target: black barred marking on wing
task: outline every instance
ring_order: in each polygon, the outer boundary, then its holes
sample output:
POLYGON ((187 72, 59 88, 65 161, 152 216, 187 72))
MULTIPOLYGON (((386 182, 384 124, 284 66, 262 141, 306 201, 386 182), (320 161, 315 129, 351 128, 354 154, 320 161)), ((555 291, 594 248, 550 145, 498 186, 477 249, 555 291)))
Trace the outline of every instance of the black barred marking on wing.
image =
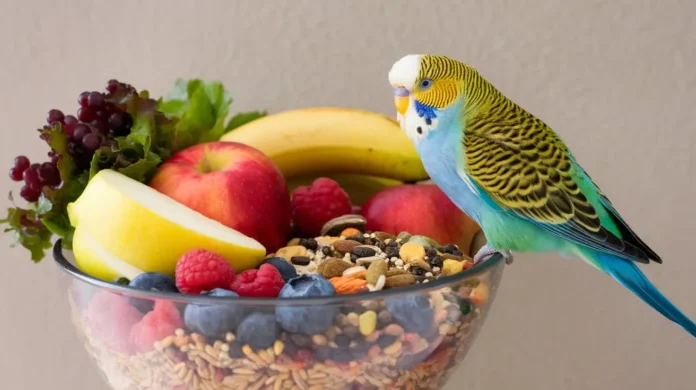
POLYGON ((649 262, 641 247, 617 237, 602 226, 599 216, 577 183, 570 155, 566 147, 560 139, 547 125, 495 91, 493 87, 485 81, 481 84, 492 90, 479 96, 495 97, 497 101, 489 103, 478 102, 477 109, 466 116, 466 131, 463 142, 465 147, 467 167, 472 179, 486 191, 499 205, 538 222, 552 225, 549 229, 590 247, 614 253, 619 256, 641 262, 649 262))
POLYGON ((468 174, 499 206, 531 221, 547 231, 579 244, 638 262, 661 261, 658 256, 636 236, 597 187, 602 204, 598 206, 609 213, 619 229, 620 238, 603 227, 598 213, 582 191, 576 180, 584 180, 582 168, 576 165, 571 153, 551 128, 504 96, 474 69, 458 61, 442 56, 422 56, 420 71, 413 96, 422 104, 439 109, 447 108, 462 96, 464 104, 462 118, 465 128, 463 141, 468 174), (427 78, 432 81, 432 86, 420 90, 420 81, 427 78))

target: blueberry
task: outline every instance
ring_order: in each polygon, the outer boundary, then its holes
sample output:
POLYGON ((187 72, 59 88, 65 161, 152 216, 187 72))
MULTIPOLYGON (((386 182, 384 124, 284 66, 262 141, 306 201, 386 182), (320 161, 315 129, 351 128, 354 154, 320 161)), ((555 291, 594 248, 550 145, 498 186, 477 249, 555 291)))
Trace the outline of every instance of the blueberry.
POLYGON ((434 317, 434 312, 430 305, 429 301, 425 296, 415 294, 394 298, 390 298, 386 300, 386 307, 396 322, 403 327, 406 332, 413 333, 424 333, 432 326, 434 317))
POLYGON ((280 257, 272 257, 265 260, 264 262, 272 265, 279 271, 285 282, 287 282, 298 275, 295 267, 291 264, 287 262, 284 258, 280 257))
MULTIPOLYGON (((283 328, 290 332, 310 335, 324 332, 333 323, 336 316, 339 312, 337 307, 322 305, 313 305, 311 306, 279 306, 276 310, 276 318, 283 328)), ((332 284, 325 278, 319 275, 313 274, 305 274, 292 279, 283 287, 279 294, 279 298, 325 297, 335 295, 336 291, 332 284)))
MULTIPOLYGON (((166 274, 154 272, 146 272, 138 275, 130 281, 129 286, 136 289, 151 291, 172 292, 178 293, 179 291, 173 278, 166 274)), ((140 311, 144 313, 151 311, 153 307, 153 301, 147 298, 136 298, 129 298, 129 302, 140 311)))
POLYGON ((237 339, 243 344, 249 345, 254 350, 265 349, 271 347, 274 343, 279 334, 279 330, 276 321, 275 315, 271 314, 253 313, 244 319, 239 326, 237 330, 237 339))
MULTIPOLYGON (((187 306, 184 313, 184 318, 185 324, 191 331, 198 332, 210 338, 223 338, 227 332, 231 332, 235 331, 244 318, 246 311, 244 307, 233 304, 226 303, 215 305, 204 305, 191 303, 187 306)), ((205 295, 217 297, 239 297, 235 292, 222 289, 215 289, 209 292, 204 292, 200 295, 205 295)))
POLYGON ((129 284, 129 286, 135 288, 143 290, 153 290, 165 292, 180 292, 176 286, 174 279, 168 275, 162 273, 152 272, 147 272, 137 275, 129 284))

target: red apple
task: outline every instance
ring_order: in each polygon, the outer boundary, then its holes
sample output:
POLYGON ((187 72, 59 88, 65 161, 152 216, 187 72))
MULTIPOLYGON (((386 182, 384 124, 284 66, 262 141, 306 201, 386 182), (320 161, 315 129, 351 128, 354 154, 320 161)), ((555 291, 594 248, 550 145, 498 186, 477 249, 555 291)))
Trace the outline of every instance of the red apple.
POLYGON ((456 206, 439 187, 433 184, 416 184, 414 185, 401 185, 385 189, 377 193, 364 204, 361 211, 367 222, 367 229, 371 231, 381 231, 393 234, 406 231, 414 235, 423 235, 433 239, 442 245, 449 244, 457 244, 462 252, 468 253, 470 248, 473 237, 481 228, 456 206))
POLYGON ((264 154, 256 149, 244 144, 233 142, 211 142, 193 146, 176 153, 161 166, 149 184, 153 188, 196 211, 260 242, 270 254, 284 245, 291 229, 291 203, 286 181, 277 166, 264 154))

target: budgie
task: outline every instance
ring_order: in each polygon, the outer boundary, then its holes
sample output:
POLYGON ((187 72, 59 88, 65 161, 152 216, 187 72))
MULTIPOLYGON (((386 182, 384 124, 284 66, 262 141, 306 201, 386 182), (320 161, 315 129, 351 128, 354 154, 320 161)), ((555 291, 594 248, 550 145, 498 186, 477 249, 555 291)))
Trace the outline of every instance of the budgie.
POLYGON ((413 142, 430 177, 456 205, 481 227, 488 243, 473 256, 476 263, 487 260, 495 253, 501 253, 508 261, 512 261, 512 252, 555 252, 568 257, 578 257, 612 277, 657 311, 696 337, 696 325, 663 295, 640 270, 636 263, 662 263, 661 258, 632 230, 607 197, 593 181, 558 135, 545 123, 506 97, 475 69, 459 61, 440 55, 407 55, 394 63, 387 77, 393 89, 398 121, 402 129, 413 142))

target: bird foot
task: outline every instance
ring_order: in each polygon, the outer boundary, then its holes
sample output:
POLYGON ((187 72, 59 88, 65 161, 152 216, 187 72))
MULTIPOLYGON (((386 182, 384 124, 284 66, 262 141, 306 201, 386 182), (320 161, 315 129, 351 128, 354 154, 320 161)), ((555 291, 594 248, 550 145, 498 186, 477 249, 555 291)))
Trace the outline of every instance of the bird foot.
POLYGON ((514 258, 510 250, 500 250, 493 248, 488 245, 484 245, 484 246, 480 248, 478 252, 474 256, 474 264, 476 265, 489 259, 497 253, 501 254, 505 258, 505 262, 509 265, 513 263, 514 258))

